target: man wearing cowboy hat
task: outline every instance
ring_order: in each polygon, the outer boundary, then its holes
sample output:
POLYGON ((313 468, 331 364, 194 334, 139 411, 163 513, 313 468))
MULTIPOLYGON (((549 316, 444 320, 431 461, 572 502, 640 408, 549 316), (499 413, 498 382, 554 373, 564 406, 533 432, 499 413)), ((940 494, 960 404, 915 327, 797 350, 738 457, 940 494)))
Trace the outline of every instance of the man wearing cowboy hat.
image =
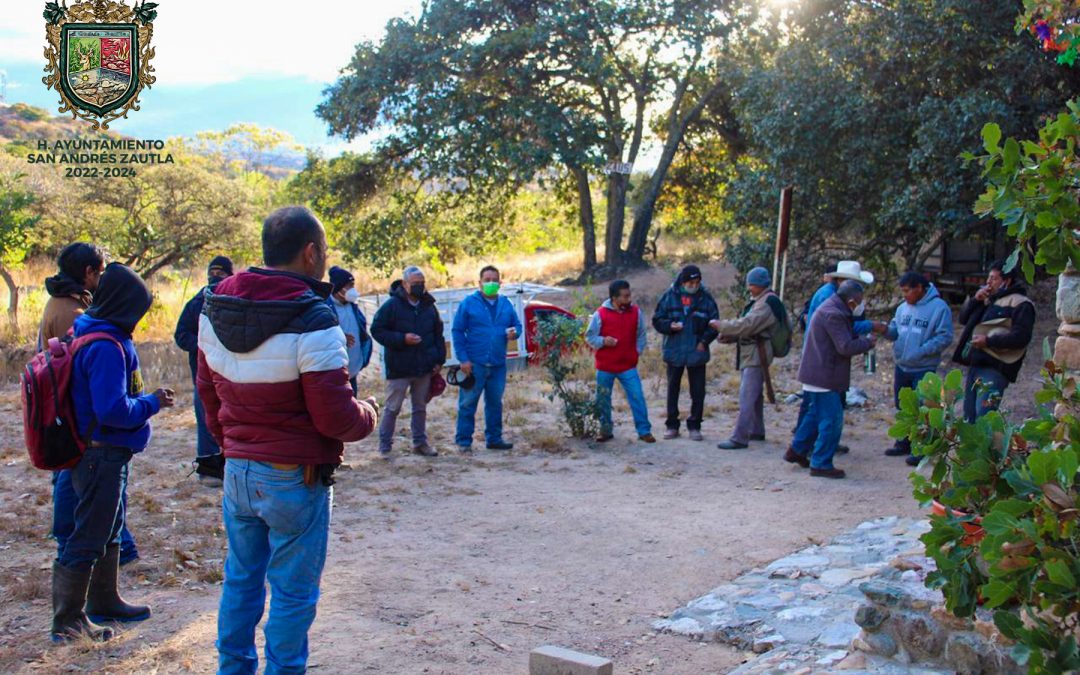
MULTIPOLYGON (((836 270, 825 273, 825 281, 812 297, 807 307, 805 322, 808 329, 812 317, 816 310, 830 298, 835 295, 841 282, 847 280, 855 281, 865 286, 873 283, 875 278, 872 272, 863 269, 858 261, 842 260, 837 263, 836 270)), ((854 311, 854 336, 865 336, 871 333, 882 335, 887 331, 888 326, 883 322, 865 320, 865 304, 861 303, 854 311)), ((808 411, 808 399, 803 396, 795 428, 797 429, 804 419, 808 411)), ((847 445, 839 444, 837 450, 837 454, 844 454, 850 451, 847 445)))
POLYGON ((1018 280, 1019 266, 1007 271, 1005 262, 998 260, 991 265, 986 284, 963 305, 959 318, 965 327, 953 358, 955 362, 969 366, 965 384, 964 418, 969 422, 997 408, 1007 386, 1016 380, 1022 366, 1027 347, 1032 339, 1036 315, 1034 303, 1027 296, 1026 287, 1018 280))

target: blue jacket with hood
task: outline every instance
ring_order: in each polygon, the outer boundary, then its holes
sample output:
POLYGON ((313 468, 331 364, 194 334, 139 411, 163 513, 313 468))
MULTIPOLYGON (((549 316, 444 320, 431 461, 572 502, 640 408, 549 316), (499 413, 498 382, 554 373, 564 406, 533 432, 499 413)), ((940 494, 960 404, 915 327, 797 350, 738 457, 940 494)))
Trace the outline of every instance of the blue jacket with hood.
POLYGON ((113 263, 108 266, 102 278, 92 306, 74 322, 73 332, 76 337, 96 332, 108 333, 120 343, 122 350, 110 341, 102 340, 90 344, 77 352, 73 365, 71 396, 79 432, 85 437, 93 424, 92 440, 138 452, 146 447, 151 437, 150 418, 160 411, 159 400, 152 394, 144 394, 138 356, 130 334, 151 305, 152 299, 140 277, 126 267, 113 263))

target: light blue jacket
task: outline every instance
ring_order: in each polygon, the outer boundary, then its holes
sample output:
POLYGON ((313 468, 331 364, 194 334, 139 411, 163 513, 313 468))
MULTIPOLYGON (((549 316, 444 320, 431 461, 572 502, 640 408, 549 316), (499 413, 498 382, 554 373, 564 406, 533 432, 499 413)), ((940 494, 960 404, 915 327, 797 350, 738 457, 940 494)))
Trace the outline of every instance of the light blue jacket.
POLYGON ((951 344, 953 339, 953 321, 950 307, 941 297, 936 288, 931 284, 923 298, 914 306, 904 302, 897 308, 895 316, 888 326, 886 338, 894 342, 894 352, 896 365, 907 372, 936 369, 940 363, 942 354, 951 344))
POLYGON ((460 363, 468 362, 485 366, 502 366, 506 364, 507 341, 506 330, 511 327, 515 328, 519 336, 523 333, 521 323, 510 300, 501 295, 497 297, 495 317, 493 321, 488 302, 479 290, 464 299, 456 311, 452 326, 452 338, 455 355, 460 363))
MULTIPOLYGON (((599 349, 603 347, 604 338, 600 335, 601 325, 602 324, 599 310, 593 313, 591 317, 585 333, 585 341, 594 349, 599 349)), ((639 355, 645 351, 647 343, 647 330, 645 317, 645 313, 639 308, 638 319, 639 317, 636 339, 637 351, 639 355)), ((606 308, 613 311, 617 311, 610 299, 603 303, 602 307, 606 308)))

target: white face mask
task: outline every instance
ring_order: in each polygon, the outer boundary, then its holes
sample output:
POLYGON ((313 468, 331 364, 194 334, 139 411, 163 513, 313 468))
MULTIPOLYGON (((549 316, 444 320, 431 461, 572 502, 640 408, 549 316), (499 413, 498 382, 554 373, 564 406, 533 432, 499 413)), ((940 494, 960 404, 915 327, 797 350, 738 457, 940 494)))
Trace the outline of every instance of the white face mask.
POLYGON ((857 306, 852 310, 855 316, 860 316, 864 314, 866 309, 865 300, 857 306))
POLYGON ((350 303, 356 303, 360 300, 360 295, 357 289, 351 288, 346 292, 345 297, 346 301, 350 303))

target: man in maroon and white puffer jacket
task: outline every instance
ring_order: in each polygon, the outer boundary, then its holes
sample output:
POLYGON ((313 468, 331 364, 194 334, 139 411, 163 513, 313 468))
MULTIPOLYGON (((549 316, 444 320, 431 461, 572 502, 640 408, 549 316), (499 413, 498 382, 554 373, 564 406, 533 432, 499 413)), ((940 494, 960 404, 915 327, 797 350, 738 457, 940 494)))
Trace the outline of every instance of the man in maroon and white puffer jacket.
POLYGON ((200 321, 197 384, 205 408, 207 426, 226 456, 223 514, 229 546, 218 623, 219 672, 254 672, 258 663, 253 634, 264 610, 266 580, 272 588, 271 610, 265 629, 267 670, 277 672, 304 672, 308 654, 307 632, 315 617, 321 573, 325 562, 332 497, 332 470, 343 461, 343 443, 363 439, 377 427, 375 399, 356 401, 348 381, 346 340, 333 310, 325 303, 332 286, 321 281, 326 272, 327 244, 323 227, 308 209, 288 206, 271 214, 264 223, 262 237, 265 268, 253 268, 230 277, 207 292, 200 321))

